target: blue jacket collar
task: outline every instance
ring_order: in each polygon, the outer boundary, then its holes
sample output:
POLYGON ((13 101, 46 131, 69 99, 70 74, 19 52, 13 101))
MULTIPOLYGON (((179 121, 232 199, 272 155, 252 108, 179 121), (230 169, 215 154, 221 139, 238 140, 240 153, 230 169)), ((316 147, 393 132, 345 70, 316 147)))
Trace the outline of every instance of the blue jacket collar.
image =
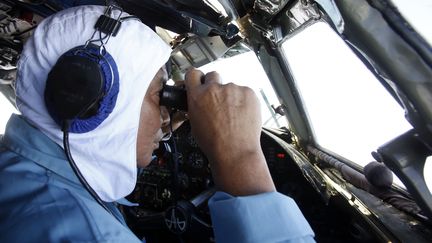
POLYGON ((68 162, 65 154, 63 148, 54 142, 39 130, 28 123, 25 118, 19 115, 13 114, 9 120, 6 129, 3 139, 4 146, 18 154, 55 173, 65 178, 78 184, 81 184, 73 172, 68 162))

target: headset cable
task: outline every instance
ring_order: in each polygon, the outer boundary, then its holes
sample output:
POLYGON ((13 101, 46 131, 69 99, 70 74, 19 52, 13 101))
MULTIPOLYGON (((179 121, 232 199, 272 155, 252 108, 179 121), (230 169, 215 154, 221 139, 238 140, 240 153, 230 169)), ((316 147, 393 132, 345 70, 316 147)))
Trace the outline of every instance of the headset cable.
POLYGON ((98 204, 102 206, 106 211, 114 217, 121 223, 123 224, 123 220, 119 219, 108 207, 97 194, 88 183, 80 171, 75 162, 73 158, 70 150, 69 141, 69 133, 70 121, 69 120, 65 121, 64 120, 62 132, 63 130, 63 141, 64 149, 66 156, 73 171, 81 183, 84 187, 95 200, 98 204))

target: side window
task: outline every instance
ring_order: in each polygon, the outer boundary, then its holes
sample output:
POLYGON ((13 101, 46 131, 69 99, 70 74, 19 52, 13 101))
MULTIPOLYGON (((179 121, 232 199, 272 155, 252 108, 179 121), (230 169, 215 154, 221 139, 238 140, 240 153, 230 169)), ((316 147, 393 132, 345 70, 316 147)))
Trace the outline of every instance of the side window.
POLYGON ((3 94, 4 93, 0 93, 0 112, 1 110, 0 117, 0 134, 4 134, 6 125, 12 113, 18 113, 18 111, 16 109, 10 102, 3 94))
POLYGON ((318 22, 284 42, 281 47, 293 73, 304 104, 306 108, 308 117, 314 132, 315 141, 322 147, 362 166, 372 161, 371 151, 375 151, 379 146, 410 129, 411 125, 404 119, 404 111, 393 98, 339 36, 325 22, 318 22))
POLYGON ((256 56, 252 51, 249 51, 232 57, 218 60, 201 67, 199 68, 204 72, 216 71, 221 75, 223 83, 234 83, 243 86, 247 86, 254 90, 259 99, 261 104, 262 122, 264 127, 279 128, 277 127, 287 126, 287 122, 286 118, 278 114, 276 114, 271 106, 277 107, 280 104, 267 76, 256 56))

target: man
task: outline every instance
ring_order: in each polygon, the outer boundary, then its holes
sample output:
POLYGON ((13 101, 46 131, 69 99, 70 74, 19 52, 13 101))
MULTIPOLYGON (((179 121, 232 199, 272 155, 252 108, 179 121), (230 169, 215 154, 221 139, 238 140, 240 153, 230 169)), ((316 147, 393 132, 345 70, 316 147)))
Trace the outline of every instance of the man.
MULTIPOLYGON (((120 200, 132 191, 136 182, 136 162, 141 168, 149 164, 153 150, 157 147, 170 120, 165 108, 159 106, 159 95, 166 73, 163 67, 170 54, 170 48, 148 28, 136 20, 123 22, 120 31, 104 45, 114 59, 119 72, 118 93, 107 118, 89 131, 70 134, 71 152, 82 175, 113 215, 109 213, 94 200, 79 182, 68 163, 62 146, 62 133, 60 127, 49 114, 43 98, 48 74, 61 55, 72 48, 82 45, 92 36, 94 24, 106 8, 95 6, 87 6, 67 10, 45 19, 38 27, 26 45, 20 59, 18 77, 16 83, 17 105, 22 115, 12 115, 0 145, 0 241, 5 242, 139 242, 126 225, 114 202, 120 200)), ((258 100, 251 89, 230 84, 221 86, 219 75, 215 72, 206 74, 194 69, 186 74, 185 82, 188 94, 189 116, 193 132, 200 146, 209 158, 215 183, 219 191, 210 200, 209 204, 217 242, 268 242, 313 241, 313 232, 292 199, 277 193, 269 173, 259 142, 261 121, 258 100)), ((87 120, 80 120, 76 122, 86 126, 87 120)))

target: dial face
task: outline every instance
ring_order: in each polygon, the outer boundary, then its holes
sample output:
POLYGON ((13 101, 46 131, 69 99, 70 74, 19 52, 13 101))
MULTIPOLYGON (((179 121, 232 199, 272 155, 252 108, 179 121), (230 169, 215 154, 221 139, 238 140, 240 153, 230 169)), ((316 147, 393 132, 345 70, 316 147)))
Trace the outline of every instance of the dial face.
POLYGON ((187 137, 187 140, 190 146, 196 148, 198 147, 198 145, 195 139, 190 132, 187 137))
POLYGON ((204 167, 205 163, 205 159, 203 155, 201 153, 197 152, 191 152, 188 158, 188 165, 196 169, 200 169, 204 167))
POLYGON ((157 197, 157 188, 153 185, 145 185, 143 191, 143 200, 145 200, 149 202, 153 202, 157 197))
POLYGON ((187 189, 189 186, 189 177, 184 173, 180 173, 178 177, 180 187, 183 189, 187 189))

